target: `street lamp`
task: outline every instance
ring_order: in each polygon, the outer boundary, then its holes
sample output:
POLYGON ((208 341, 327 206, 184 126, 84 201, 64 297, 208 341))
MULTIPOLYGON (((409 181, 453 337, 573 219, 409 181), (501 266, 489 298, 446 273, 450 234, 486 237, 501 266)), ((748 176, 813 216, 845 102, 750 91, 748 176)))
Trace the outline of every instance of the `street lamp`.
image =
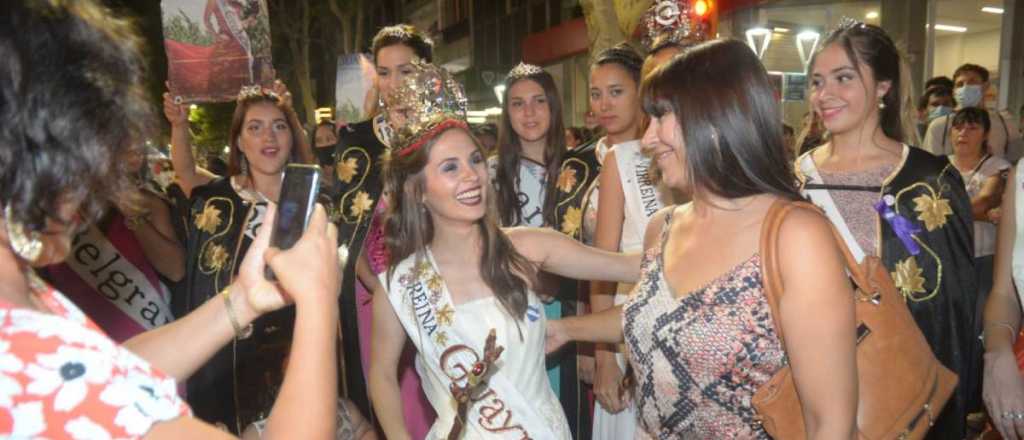
POLYGON ((746 35, 747 43, 759 58, 763 58, 764 55, 771 42, 773 31, 770 29, 762 27, 755 27, 746 31, 746 35))
POLYGON ((814 53, 820 40, 820 33, 815 31, 807 30, 798 34, 796 40, 796 44, 802 64, 805 70, 808 66, 810 55, 814 53))

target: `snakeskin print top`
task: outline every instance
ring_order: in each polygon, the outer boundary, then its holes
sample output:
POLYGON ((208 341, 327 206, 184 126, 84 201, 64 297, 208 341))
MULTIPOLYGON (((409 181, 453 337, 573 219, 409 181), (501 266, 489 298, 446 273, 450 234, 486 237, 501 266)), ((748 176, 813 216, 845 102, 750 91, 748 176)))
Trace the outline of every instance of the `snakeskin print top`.
POLYGON ((770 439, 757 422, 751 400, 756 390, 787 362, 784 350, 774 330, 770 308, 763 293, 760 256, 756 254, 702 287, 677 297, 664 277, 662 255, 672 217, 670 213, 662 232, 661 246, 650 249, 644 259, 642 276, 623 309, 624 335, 637 381, 636 402, 641 430, 636 438, 677 439, 727 438, 732 439, 770 439))

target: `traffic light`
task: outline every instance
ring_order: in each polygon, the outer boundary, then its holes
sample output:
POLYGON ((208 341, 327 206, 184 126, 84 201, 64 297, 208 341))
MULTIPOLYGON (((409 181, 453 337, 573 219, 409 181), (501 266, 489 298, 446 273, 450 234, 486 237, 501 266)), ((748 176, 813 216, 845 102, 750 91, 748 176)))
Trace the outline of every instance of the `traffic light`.
POLYGON ((702 29, 707 38, 715 38, 717 30, 717 12, 713 0, 693 0, 691 4, 691 16, 693 23, 702 29))

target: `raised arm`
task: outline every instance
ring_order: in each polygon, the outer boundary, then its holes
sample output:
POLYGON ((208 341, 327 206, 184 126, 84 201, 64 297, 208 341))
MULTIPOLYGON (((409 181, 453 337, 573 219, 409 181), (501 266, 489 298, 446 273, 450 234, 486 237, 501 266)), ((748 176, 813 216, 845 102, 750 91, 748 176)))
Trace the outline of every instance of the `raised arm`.
POLYGON ((988 212, 992 209, 999 207, 1004 189, 1004 181, 1000 174, 996 174, 985 179, 979 192, 976 196, 971 198, 971 206, 973 219, 976 221, 989 221, 988 212))
POLYGON ((135 216, 125 214, 128 225, 133 231, 147 259, 161 275, 173 281, 179 281, 184 277, 185 269, 185 251, 181 243, 177 240, 172 223, 170 207, 162 199, 148 192, 143 192, 143 201, 145 212, 135 216))
POLYGON ((505 229, 517 251, 534 263, 542 270, 569 278, 584 280, 598 280, 628 283, 635 283, 639 277, 641 257, 639 253, 625 254, 606 251, 584 245, 557 231, 547 228, 518 227, 505 229))
POLYGON ((784 288, 779 303, 780 324, 797 391, 800 398, 808 439, 854 439, 858 389, 855 350, 855 320, 853 292, 845 272, 842 258, 826 218, 808 210, 794 209, 783 222, 779 237, 779 263, 784 288))
POLYGON ((407 440, 411 438, 404 421, 403 416, 398 378, 398 366, 402 350, 406 341, 406 334, 387 295, 376 295, 373 302, 372 343, 369 376, 369 391, 374 410, 377 414, 382 415, 379 419, 387 439, 407 440))
MULTIPOLYGON (((983 397, 996 428, 1005 439, 1016 439, 1024 437, 1024 421, 1017 421, 1001 416, 1007 412, 1021 411, 1024 406, 1024 379, 1020 375, 1013 347, 1021 328, 1021 308, 1012 278, 1012 259, 1015 242, 1020 238, 1016 236, 1015 193, 1021 190, 1011 183, 1004 192, 1001 207, 1002 216, 999 223, 994 268, 993 285, 986 302, 984 313, 983 335, 985 348, 983 386, 983 397)), ((1016 169, 1010 171, 1008 182, 1016 182, 1016 169)))
POLYGON ((171 125, 171 157, 177 181, 186 196, 190 196, 193 189, 198 186, 208 183, 216 176, 196 165, 191 146, 187 105, 176 103, 170 93, 164 93, 163 98, 164 113, 171 125))
MULTIPOLYGON (((318 205, 307 230, 294 247, 286 251, 267 248, 275 209, 268 209, 267 220, 244 258, 238 277, 224 293, 210 300, 182 319, 142 334, 126 342, 126 346, 158 368, 182 381, 236 335, 232 318, 244 326, 261 314, 281 308, 285 303, 283 292, 295 301, 296 317, 289 363, 303 368, 288 368, 268 421, 267 438, 296 438, 327 439, 335 437, 337 394, 336 348, 338 319, 336 296, 340 288, 340 268, 337 264, 337 231, 327 220, 323 207, 318 205), (278 284, 269 283, 263 276, 264 260, 272 267, 279 280, 278 284), (311 261, 331 262, 311 265, 311 261)), ((217 438, 227 436, 191 418, 179 418, 172 422, 156 426, 146 439, 217 438)))

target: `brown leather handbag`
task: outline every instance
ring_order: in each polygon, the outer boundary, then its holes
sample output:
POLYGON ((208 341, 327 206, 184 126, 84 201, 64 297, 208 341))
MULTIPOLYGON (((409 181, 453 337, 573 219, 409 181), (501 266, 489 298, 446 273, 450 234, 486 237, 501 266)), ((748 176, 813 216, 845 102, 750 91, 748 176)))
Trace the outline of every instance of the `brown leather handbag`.
MULTIPOLYGON (((844 256, 847 269, 855 285, 858 393, 857 434, 860 439, 922 439, 953 392, 958 380, 956 375, 938 362, 879 258, 870 256, 858 264, 833 225, 832 232, 844 256)), ((806 435, 801 404, 788 364, 757 390, 752 399, 752 404, 764 429, 775 439, 805 439, 806 435)), ((824 216, 820 209, 810 203, 778 201, 771 207, 763 223, 760 241, 764 293, 770 305, 776 333, 785 347, 778 311, 779 299, 784 291, 778 263, 778 233, 784 217, 793 207, 811 210, 824 216)))

